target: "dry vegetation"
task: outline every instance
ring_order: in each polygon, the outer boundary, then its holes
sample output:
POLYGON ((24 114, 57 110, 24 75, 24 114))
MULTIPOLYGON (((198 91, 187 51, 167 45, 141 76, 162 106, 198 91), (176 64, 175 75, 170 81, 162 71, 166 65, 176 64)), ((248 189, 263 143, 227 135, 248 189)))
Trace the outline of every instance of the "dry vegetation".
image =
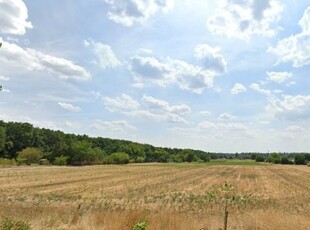
POLYGON ((234 185, 237 191, 247 192, 252 194, 248 205, 241 209, 236 208, 230 210, 228 223, 229 229, 287 229, 310 229, 310 168, 306 166, 264 166, 228 166, 209 166, 202 164, 135 164, 123 166, 58 167, 45 166, 0 168, 0 218, 7 217, 25 221, 31 224, 32 229, 130 229, 134 222, 138 220, 147 220, 149 229, 170 229, 187 230, 204 228, 209 229, 219 229, 222 225, 222 213, 216 205, 209 202, 206 195, 213 185, 227 182, 234 185))

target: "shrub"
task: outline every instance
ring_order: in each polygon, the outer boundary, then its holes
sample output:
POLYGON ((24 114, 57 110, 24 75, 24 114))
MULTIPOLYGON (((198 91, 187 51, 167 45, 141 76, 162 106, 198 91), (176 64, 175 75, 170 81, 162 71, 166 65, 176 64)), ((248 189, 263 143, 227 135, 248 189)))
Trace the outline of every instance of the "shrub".
POLYGON ((24 222, 25 221, 17 221, 10 218, 4 218, 6 219, 2 220, 0 227, 1 230, 29 230, 31 229, 29 224, 24 222))
POLYGON ((145 162, 145 158, 140 156, 135 159, 135 163, 141 163, 145 162))
POLYGON ((296 154, 294 158, 294 161, 296 165, 302 165, 306 164, 306 158, 304 154, 296 154))
POLYGON ((69 157, 61 155, 62 156, 56 157, 55 158, 53 164, 56 165, 62 166, 63 165, 67 165, 68 159, 69 157))
POLYGON ((147 221, 137 221, 133 226, 133 228, 131 229, 136 230, 147 230, 147 221))
POLYGON ((289 159, 286 157, 282 157, 281 160, 281 164, 290 164, 291 163, 289 159))
POLYGON ((129 163, 129 159, 130 159, 128 154, 120 152, 118 153, 114 153, 107 157, 107 163, 114 164, 125 164, 129 163))
POLYGON ((49 163, 50 162, 46 159, 40 159, 39 161, 39 165, 48 165, 49 163))
POLYGON ((265 160, 266 159, 262 156, 256 156, 255 161, 258 162, 264 162, 265 160))
POLYGON ((0 158, 0 166, 10 166, 14 165, 15 162, 13 162, 15 161, 10 159, 4 158, 0 158))
POLYGON ((29 147, 22 150, 22 151, 18 153, 18 157, 24 160, 27 165, 30 165, 32 163, 38 163, 39 160, 43 157, 43 153, 40 149, 36 148, 33 148, 29 147))

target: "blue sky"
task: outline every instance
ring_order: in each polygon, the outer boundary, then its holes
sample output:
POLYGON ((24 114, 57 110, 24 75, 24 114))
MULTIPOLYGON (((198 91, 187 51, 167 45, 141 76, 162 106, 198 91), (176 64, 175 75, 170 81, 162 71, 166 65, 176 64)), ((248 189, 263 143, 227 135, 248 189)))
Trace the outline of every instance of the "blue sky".
POLYGON ((37 126, 61 130, 65 132, 124 139, 161 146, 201 149, 206 151, 229 152, 258 151, 310 151, 310 6, 308 0, 222 0, 218 1, 204 0, 129 0, 55 1, 8 0, 0 2, 0 40, 3 44, 0 50, 0 84, 4 88, 0 93, 0 120, 29 122, 37 126))

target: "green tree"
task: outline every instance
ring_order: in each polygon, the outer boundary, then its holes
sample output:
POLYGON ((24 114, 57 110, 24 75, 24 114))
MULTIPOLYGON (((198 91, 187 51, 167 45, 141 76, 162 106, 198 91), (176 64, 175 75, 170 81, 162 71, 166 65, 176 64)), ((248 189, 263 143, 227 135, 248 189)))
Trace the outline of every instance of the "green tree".
POLYGON ((5 141, 6 133, 5 128, 0 126, 0 157, 3 157, 4 156, 5 146, 5 141))
POLYGON ((283 156, 281 159, 281 164, 290 164, 291 163, 289 159, 288 158, 288 157, 283 156))
POLYGON ((91 155, 92 148, 92 144, 89 142, 85 140, 81 140, 83 141, 77 141, 73 143, 71 153, 71 163, 74 165, 85 165, 90 163, 92 159, 92 153, 91 155))
POLYGON ((67 165, 68 159, 69 157, 61 155, 61 156, 55 158, 53 164, 55 165, 64 166, 62 165, 67 165))
POLYGON ((261 155, 257 155, 255 159, 256 162, 264 162, 265 160, 265 158, 261 155))
POLYGON ((10 159, 11 158, 16 158, 16 154, 20 151, 27 147, 32 147, 33 134, 33 130, 34 130, 32 125, 28 123, 22 123, 8 122, 6 128, 6 142, 11 144, 6 146, 10 148, 6 149, 9 154, 10 159))
POLYGON ((304 154, 296 154, 294 158, 294 161, 296 165, 302 165, 306 164, 306 158, 304 154))
POLYGON ((43 153, 40 149, 36 148, 28 147, 22 150, 23 151, 18 152, 18 158, 23 159, 26 164, 29 165, 32 163, 38 163, 38 161, 43 157, 43 153))
POLYGON ((160 149, 156 149, 154 153, 154 155, 155 161, 160 162, 168 162, 169 158, 170 160, 170 156, 169 154, 166 150, 159 148, 160 149))
POLYGON ((130 158, 128 154, 120 152, 116 152, 118 153, 113 153, 109 156, 107 158, 108 163, 115 164, 125 164, 129 163, 129 160, 130 158))

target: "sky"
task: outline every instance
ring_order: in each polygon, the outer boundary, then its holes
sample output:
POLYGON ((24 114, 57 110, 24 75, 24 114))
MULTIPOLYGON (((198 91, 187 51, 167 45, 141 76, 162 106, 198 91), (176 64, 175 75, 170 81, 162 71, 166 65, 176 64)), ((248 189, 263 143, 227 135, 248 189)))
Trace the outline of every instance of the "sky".
POLYGON ((123 139, 165 147, 190 148, 216 152, 294 152, 310 151, 310 9, 309 0, 218 0, 98 0, 84 1, 68 0, 62 1, 0 0, 0 82, 0 119, 6 121, 30 122, 35 126, 61 130, 68 133, 123 139))

